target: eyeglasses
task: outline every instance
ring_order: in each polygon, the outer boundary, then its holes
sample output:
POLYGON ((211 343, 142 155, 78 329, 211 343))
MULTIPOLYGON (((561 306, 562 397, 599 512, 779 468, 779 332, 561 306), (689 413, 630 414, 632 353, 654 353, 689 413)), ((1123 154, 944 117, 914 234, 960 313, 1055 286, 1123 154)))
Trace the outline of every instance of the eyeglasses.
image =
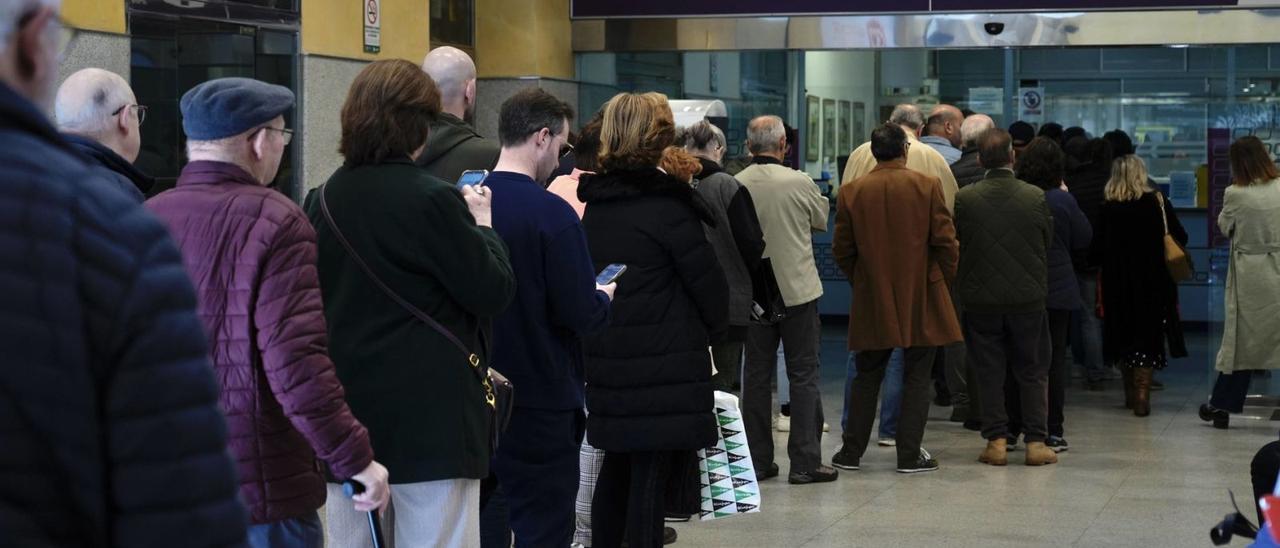
POLYGON ((126 105, 122 106, 111 113, 113 117, 117 116, 126 109, 135 109, 138 119, 139 126, 141 126, 145 120, 148 107, 144 105, 134 104, 130 105, 126 105))
POLYGON ((575 147, 571 144, 566 142, 561 146, 559 156, 561 159, 565 158, 575 151, 575 147))
POLYGON ((294 130, 285 128, 275 128, 270 126, 261 128, 262 130, 273 131, 281 133, 284 145, 287 146, 291 143, 294 134, 294 130))
MULTIPOLYGON (((62 61, 78 35, 78 29, 68 23, 59 15, 55 15, 55 22, 57 23, 59 33, 57 38, 56 47, 57 58, 62 61)), ((39 8, 28 12, 19 18, 17 26, 19 29, 30 23, 40 12, 39 8)))

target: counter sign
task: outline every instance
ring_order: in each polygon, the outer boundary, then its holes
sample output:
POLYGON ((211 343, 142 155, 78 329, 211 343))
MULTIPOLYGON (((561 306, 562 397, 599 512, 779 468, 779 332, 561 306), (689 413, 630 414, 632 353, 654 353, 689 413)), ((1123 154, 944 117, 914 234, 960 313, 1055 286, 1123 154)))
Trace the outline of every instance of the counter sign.
POLYGON ((380 53, 380 27, 381 23, 380 8, 381 0, 360 0, 362 7, 362 19, 364 31, 364 52, 369 53, 380 53))

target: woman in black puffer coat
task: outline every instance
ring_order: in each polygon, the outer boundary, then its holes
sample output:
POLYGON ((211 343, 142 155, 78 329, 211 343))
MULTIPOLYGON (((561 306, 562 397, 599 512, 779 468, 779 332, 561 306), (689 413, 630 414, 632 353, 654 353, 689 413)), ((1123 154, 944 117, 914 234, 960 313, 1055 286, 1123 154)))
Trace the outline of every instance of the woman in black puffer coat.
POLYGON ((727 331, 728 290, 724 275, 703 232, 702 222, 715 223, 707 206, 688 183, 670 176, 657 168, 663 150, 674 141, 674 123, 665 96, 653 94, 619 94, 605 106, 601 135, 600 174, 582 176, 577 195, 587 206, 583 220, 593 261, 598 269, 617 262, 629 268, 619 280, 609 329, 586 340, 588 440, 606 453, 593 500, 593 547, 610 548, 620 546, 625 532, 630 547, 645 548, 662 546, 664 483, 673 458, 713 444, 718 436, 713 406, 709 346, 727 331))

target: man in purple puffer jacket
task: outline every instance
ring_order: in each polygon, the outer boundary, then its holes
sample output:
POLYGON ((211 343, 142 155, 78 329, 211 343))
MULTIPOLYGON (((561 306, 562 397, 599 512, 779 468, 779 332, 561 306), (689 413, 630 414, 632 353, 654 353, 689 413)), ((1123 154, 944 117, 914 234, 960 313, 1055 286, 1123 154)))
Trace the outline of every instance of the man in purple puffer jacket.
POLYGON ((346 406, 344 392, 327 353, 327 335, 316 268, 316 236, 307 217, 294 202, 265 186, 275 178, 284 149, 293 135, 284 125, 283 115, 294 105, 294 94, 286 88, 240 77, 209 81, 190 90, 180 101, 190 160, 174 188, 146 202, 166 224, 182 252, 186 268, 197 288, 198 312, 209 335, 212 358, 222 390, 220 404, 228 419, 230 450, 238 462, 241 495, 251 514, 250 545, 257 547, 319 547, 324 543, 317 510, 326 500, 325 480, 316 464, 317 456, 337 479, 354 478, 369 487, 354 503, 360 512, 384 507, 389 497, 387 470, 374 461, 368 434, 346 406))

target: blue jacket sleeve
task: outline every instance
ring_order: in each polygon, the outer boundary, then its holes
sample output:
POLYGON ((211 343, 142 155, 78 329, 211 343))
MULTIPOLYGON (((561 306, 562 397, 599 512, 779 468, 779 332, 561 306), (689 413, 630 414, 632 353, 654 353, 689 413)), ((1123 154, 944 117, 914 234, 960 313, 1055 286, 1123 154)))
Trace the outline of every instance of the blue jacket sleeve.
POLYGON ((550 236, 546 243, 544 265, 548 304, 548 308, 554 325, 568 329, 580 335, 587 335, 607 327, 611 303, 606 295, 596 289, 594 267, 589 255, 587 239, 582 225, 576 221, 576 215, 566 204, 565 213, 575 218, 571 225, 550 236))

